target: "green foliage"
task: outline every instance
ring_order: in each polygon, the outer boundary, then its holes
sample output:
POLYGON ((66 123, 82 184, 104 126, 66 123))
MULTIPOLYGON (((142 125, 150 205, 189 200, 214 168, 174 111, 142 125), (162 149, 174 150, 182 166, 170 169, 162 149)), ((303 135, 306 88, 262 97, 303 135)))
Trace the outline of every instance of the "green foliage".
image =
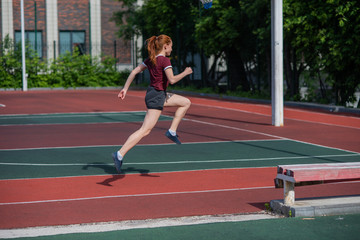
POLYGON ((196 26, 195 36, 200 46, 204 51, 207 56, 214 55, 224 52, 226 48, 238 47, 242 46, 235 41, 239 40, 240 32, 238 28, 241 17, 241 13, 239 13, 239 8, 240 6, 238 2, 229 0, 221 1, 214 0, 213 7, 208 10, 204 11, 202 16, 198 20, 196 26))
POLYGON ((269 203, 265 203, 264 206, 265 207, 265 211, 270 212, 272 211, 272 208, 271 208, 269 203))
MULTIPOLYGON (((89 55, 81 55, 76 51, 72 53, 68 52, 52 62, 48 62, 41 59, 33 52, 28 48, 27 50, 26 69, 28 84, 28 88, 47 87, 62 87, 66 88, 85 87, 93 87, 116 86, 123 85, 130 72, 129 71, 119 72, 115 69, 115 59, 109 57, 97 58, 93 58, 89 55)), ((20 47, 15 47, 10 39, 7 37, 2 45, 2 50, 3 54, 0 57, 0 88, 13 88, 17 89, 22 87, 22 76, 21 53, 20 47)))
POLYGON ((145 23, 142 17, 140 13, 139 15, 139 9, 136 5, 137 0, 124 0, 122 1, 124 9, 114 13, 114 15, 112 19, 116 22, 119 27, 119 32, 118 30, 119 35, 120 35, 127 39, 131 39, 132 38, 134 34, 140 35, 142 30, 138 27, 132 27, 135 26, 140 26, 145 23))
MULTIPOLYGON (((189 52, 197 51, 216 58, 225 58, 227 65, 227 76, 229 80, 231 90, 240 92, 266 94, 270 93, 271 53, 270 45, 271 29, 271 3, 267 0, 214 0, 212 8, 204 10, 197 0, 146 0, 142 7, 134 6, 135 0, 128 0, 123 3, 128 8, 116 17, 120 26, 120 35, 130 37, 134 34, 142 34, 144 38, 162 33, 170 35, 175 41, 173 59, 185 63, 185 58, 189 52)), ((353 99, 354 93, 359 87, 360 75, 360 13, 360 1, 356 0, 307 0, 283 0, 284 28, 284 74, 286 85, 286 99, 300 100, 299 88, 305 83, 300 81, 306 77, 305 82, 310 90, 307 100, 328 103, 334 102, 343 105, 353 99)), ((202 65, 201 68, 209 70, 206 76, 214 91, 217 87, 217 80, 214 74, 216 67, 202 65)))
MULTIPOLYGON (((181 0, 177 1, 167 0, 147 0, 141 8, 134 6, 133 2, 128 1, 127 9, 119 12, 115 17, 120 29, 119 33, 121 37, 125 37, 129 38, 134 34, 142 35, 145 39, 151 35, 166 34, 171 36, 174 41, 173 52, 172 54, 173 62, 179 69, 194 64, 189 60, 189 56, 196 54, 205 60, 204 54, 207 56, 214 56, 215 62, 212 66, 206 66, 203 61, 201 66, 196 66, 202 69, 203 87, 211 86, 216 89, 221 76, 215 74, 216 68, 216 60, 225 60, 228 66, 231 89, 235 90, 239 84, 247 92, 252 84, 248 76, 256 70, 250 68, 251 62, 258 61, 262 65, 262 69, 266 70, 266 52, 261 50, 258 46, 266 46, 261 42, 270 39, 265 32, 270 30, 262 20, 257 21, 260 29, 256 32, 255 30, 251 29, 249 24, 255 19, 263 19, 264 8, 269 9, 269 4, 262 0, 256 0, 257 7, 250 8, 252 0, 241 1, 225 0, 214 0, 212 8, 204 10, 199 0, 181 0), (258 41, 256 35, 261 35, 258 41), (248 72, 245 69, 247 66, 248 72)), ((261 74, 260 67, 256 68, 258 76, 266 81, 267 70, 261 74)), ((258 84, 257 90, 260 90, 260 84, 258 84)), ((267 87, 266 82, 263 86, 267 87)), ((255 87, 251 86, 254 91, 255 87)))
MULTIPOLYGON (((196 47, 193 36, 195 20, 199 15, 193 16, 191 10, 199 8, 199 2, 196 0, 191 1, 185 0, 170 1, 168 0, 147 0, 141 8, 137 6, 135 0, 130 0, 126 1, 123 1, 124 9, 114 14, 114 19, 119 27, 118 35, 127 39, 131 39, 135 35, 142 36, 144 40, 154 35, 166 34, 172 38, 174 42, 172 57, 176 66, 181 70, 184 66, 188 66, 189 62, 186 60, 187 54, 195 51, 196 47)), ((147 55, 143 48, 144 55, 147 55)))
POLYGON ((348 101, 353 99, 354 92, 360 84, 360 45, 358 44, 360 41, 360 2, 357 0, 349 0, 345 1, 335 0, 318 1, 318 0, 301 1, 297 0, 286 0, 284 3, 284 30, 291 36, 290 40, 292 45, 296 47, 298 55, 302 56, 303 60, 307 65, 311 75, 316 76, 320 72, 326 72, 328 77, 324 82, 332 87, 333 93, 336 103, 344 105, 348 101))
POLYGON ((21 55, 19 51, 14 51, 15 47, 9 36, 6 36, 1 46, 0 69, 0 75, 1 87, 8 88, 20 88, 21 86, 21 75, 22 77, 21 68, 21 55))
POLYGON ((254 54, 256 46, 256 30, 261 31, 255 28, 257 24, 255 18, 258 11, 263 9, 264 7, 264 1, 257 1, 248 0, 244 1, 222 0, 213 0, 213 7, 203 12, 201 18, 198 17, 195 32, 195 37, 197 41, 208 56, 215 55, 221 51, 226 53, 226 50, 233 51, 238 51, 242 54, 238 57, 253 58, 249 56, 254 54), (250 7, 255 5, 257 8, 250 7), (261 6, 259 2, 263 3, 261 6))
MULTIPOLYGON (((119 27, 119 35, 128 39, 132 38, 134 34, 143 36, 145 39, 153 35, 168 34, 174 41, 172 60, 177 69, 181 69, 185 66, 194 66, 190 56, 200 56, 202 73, 202 88, 211 87, 212 91, 219 90, 218 82, 221 77, 227 76, 228 88, 221 91, 233 94, 255 96, 268 96, 271 88, 270 34, 271 22, 271 3, 267 0, 214 0, 212 8, 204 10, 198 0, 145 0, 142 7, 136 6, 137 0, 123 0, 123 8, 113 16, 119 27), (215 74, 219 66, 208 66, 204 64, 205 55, 224 60, 227 68, 227 73, 215 74)), ((286 85, 285 99, 300 100, 299 89, 303 85, 309 88, 307 100, 312 101, 345 105, 347 101, 354 101, 354 94, 360 87, 360 0, 283 0, 284 30, 284 74, 286 85)), ((124 77, 113 68, 114 63, 112 58, 92 59, 87 55, 67 54, 50 63, 45 62, 27 49, 27 70, 30 87, 53 86, 51 87, 104 86, 120 85, 126 79, 128 72, 124 77)), ((21 54, 8 38, 2 44, 2 54, 0 58, 0 88, 21 88, 21 54)))

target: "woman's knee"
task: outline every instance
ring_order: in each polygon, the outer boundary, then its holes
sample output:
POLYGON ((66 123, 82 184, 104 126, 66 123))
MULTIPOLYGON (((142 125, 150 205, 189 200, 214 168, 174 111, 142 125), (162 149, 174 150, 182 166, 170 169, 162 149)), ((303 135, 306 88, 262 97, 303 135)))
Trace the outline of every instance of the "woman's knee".
POLYGON ((152 129, 141 129, 141 133, 142 137, 144 137, 150 134, 152 129))
POLYGON ((191 102, 190 99, 186 98, 185 97, 184 106, 188 108, 191 106, 191 102))

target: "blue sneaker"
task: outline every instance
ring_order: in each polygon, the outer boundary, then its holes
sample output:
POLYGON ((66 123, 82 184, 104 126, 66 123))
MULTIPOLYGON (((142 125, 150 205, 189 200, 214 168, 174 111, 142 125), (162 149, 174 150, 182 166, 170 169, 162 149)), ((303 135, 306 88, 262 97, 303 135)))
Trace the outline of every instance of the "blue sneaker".
POLYGON ((165 134, 165 136, 166 136, 171 140, 177 144, 181 144, 181 143, 178 138, 178 135, 175 136, 171 135, 171 134, 168 130, 165 134))
POLYGON ((121 173, 122 160, 119 160, 117 156, 117 152, 116 152, 112 154, 113 162, 114 160, 115 167, 118 173, 121 173))

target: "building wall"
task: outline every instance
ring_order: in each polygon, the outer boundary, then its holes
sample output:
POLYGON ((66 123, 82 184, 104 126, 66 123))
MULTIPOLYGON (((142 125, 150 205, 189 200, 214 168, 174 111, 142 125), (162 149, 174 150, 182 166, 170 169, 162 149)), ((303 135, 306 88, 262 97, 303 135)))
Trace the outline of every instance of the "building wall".
MULTIPOLYGON (((24 9, 25 29, 28 30, 34 30, 35 28, 35 6, 33 1, 24 1, 24 9)), ((38 0, 36 1, 37 9, 37 29, 40 30, 45 30, 45 1, 43 0, 38 0)), ((20 31, 21 29, 21 17, 20 0, 13 0, 13 12, 14 30, 16 31, 20 31)))
MULTIPOLYGON (((59 32, 66 31, 78 31, 85 32, 85 50, 88 54, 90 50, 90 42, 89 33, 90 35, 89 26, 89 0, 79 0, 75 1, 67 0, 58 0, 58 28, 59 32)), ((60 35, 59 37, 59 43, 61 40, 60 35)))
MULTIPOLYGON (((101 38, 101 43, 93 43, 92 48, 97 48, 101 50, 102 54, 109 55, 113 57, 116 56, 118 64, 131 64, 131 52, 130 41, 125 41, 121 39, 116 35, 117 27, 115 23, 111 19, 113 12, 121 10, 122 2, 115 0, 101 0, 101 9, 93 9, 101 14, 101 38), (116 55, 115 52, 114 41, 116 41, 116 55)), ((89 0, 79 0, 75 1, 71 0, 57 0, 58 20, 58 31, 85 31, 85 42, 87 50, 89 50, 89 15, 89 0)), ((46 0, 36 0, 37 8, 37 31, 42 33, 41 37, 44 49, 48 47, 47 39, 46 24, 46 0)), ((35 31, 35 12, 34 1, 28 1, 24 0, 24 6, 25 28, 26 31, 35 31)), ((15 38, 15 31, 21 31, 21 17, 20 0, 12 0, 13 4, 13 21, 14 33, 10 37, 15 38)), ((5 38, 2 35, 3 24, 0 24, 0 39, 5 38)), ((50 57, 52 56, 46 56, 46 50, 43 50, 43 57, 50 57)), ((4 1, 12 1, 10 0, 1 0, 4 1)), ((0 14, 1 12, 1 4, 0 6, 0 14)))
MULTIPOLYGON (((45 11, 46 13, 45 6, 45 0, 37 0, 36 3, 37 12, 36 16, 37 26, 37 31, 42 32, 41 40, 44 44, 46 41, 46 26, 45 28, 46 19, 45 21, 46 16, 45 11)), ((24 1, 24 25, 26 31, 35 31, 35 6, 33 1, 24 1)), ((12 36, 13 40, 15 37, 15 32, 21 32, 21 11, 20 0, 13 0, 13 24, 14 32, 12 36)), ((43 49, 43 53, 44 55, 47 49, 43 49)))
MULTIPOLYGON (((79 0, 75 1, 71 0, 58 0, 58 22, 59 30, 83 30, 88 31, 89 27, 89 0, 79 0)), ((88 34, 85 35, 88 36, 88 34)))
POLYGON ((101 10, 102 22, 101 27, 102 31, 101 36, 102 34, 103 52, 107 55, 114 55, 114 42, 116 39, 116 56, 118 63, 131 63, 131 50, 130 41, 125 41, 117 36, 117 27, 114 21, 111 21, 114 12, 120 11, 122 8, 122 4, 117 1, 111 0, 101 0, 101 10), (116 31, 113 30, 116 29, 116 31))

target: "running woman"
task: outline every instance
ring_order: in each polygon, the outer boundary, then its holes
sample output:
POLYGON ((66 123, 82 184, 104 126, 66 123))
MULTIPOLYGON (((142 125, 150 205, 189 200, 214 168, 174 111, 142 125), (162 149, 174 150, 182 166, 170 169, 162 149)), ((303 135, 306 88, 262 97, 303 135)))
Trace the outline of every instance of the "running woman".
POLYGON ((120 174, 123 158, 129 150, 135 146, 142 138, 148 135, 156 124, 164 107, 178 107, 169 129, 165 134, 168 138, 177 144, 181 144, 176 133, 178 127, 181 120, 185 115, 191 104, 190 100, 188 98, 175 94, 167 93, 166 91, 168 84, 175 84, 188 75, 192 74, 192 70, 189 66, 181 73, 177 75, 174 75, 171 63, 168 57, 169 57, 172 51, 172 47, 173 43, 170 37, 165 35, 161 35, 157 36, 153 36, 146 40, 149 57, 141 64, 132 70, 123 88, 118 95, 123 101, 131 84, 137 74, 142 72, 146 69, 148 69, 150 74, 150 85, 147 90, 145 101, 147 108, 147 112, 142 125, 137 131, 130 135, 120 150, 112 154, 116 169, 120 174))

